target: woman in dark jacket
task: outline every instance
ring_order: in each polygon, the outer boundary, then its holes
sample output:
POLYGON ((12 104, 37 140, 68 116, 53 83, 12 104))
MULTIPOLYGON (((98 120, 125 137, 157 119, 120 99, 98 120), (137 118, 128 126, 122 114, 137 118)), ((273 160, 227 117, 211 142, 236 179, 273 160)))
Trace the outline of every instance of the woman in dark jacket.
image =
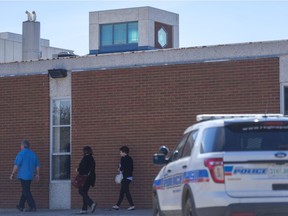
POLYGON ((90 186, 94 187, 96 178, 95 169, 95 161, 92 155, 93 154, 92 150, 90 146, 85 146, 83 149, 83 155, 84 155, 77 169, 78 173, 81 175, 88 175, 88 177, 83 187, 79 188, 79 193, 82 197, 83 199, 83 203, 82 210, 79 212, 82 214, 86 214, 88 213, 87 208, 88 210, 88 205, 91 209, 92 213, 95 211, 97 204, 89 197, 88 193, 90 186))
POLYGON ((123 175, 123 178, 121 182, 121 187, 118 201, 116 205, 112 206, 112 209, 119 210, 119 207, 123 200, 125 194, 130 206, 128 209, 129 210, 134 210, 135 208, 132 197, 130 193, 129 186, 131 182, 133 179, 133 160, 129 155, 129 149, 127 146, 123 146, 120 148, 120 152, 121 160, 119 166, 119 171, 121 171, 123 175))

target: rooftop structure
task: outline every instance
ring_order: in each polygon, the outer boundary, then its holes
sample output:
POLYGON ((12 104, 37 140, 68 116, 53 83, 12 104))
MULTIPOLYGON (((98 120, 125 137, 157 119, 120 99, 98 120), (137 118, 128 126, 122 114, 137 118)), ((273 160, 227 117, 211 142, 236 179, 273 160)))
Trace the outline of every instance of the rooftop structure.
POLYGON ((179 48, 179 15, 174 13, 150 7, 139 7, 137 8, 133 8, 112 10, 102 11, 90 12, 89 17, 89 46, 90 54, 108 53, 130 51, 170 48, 179 48))

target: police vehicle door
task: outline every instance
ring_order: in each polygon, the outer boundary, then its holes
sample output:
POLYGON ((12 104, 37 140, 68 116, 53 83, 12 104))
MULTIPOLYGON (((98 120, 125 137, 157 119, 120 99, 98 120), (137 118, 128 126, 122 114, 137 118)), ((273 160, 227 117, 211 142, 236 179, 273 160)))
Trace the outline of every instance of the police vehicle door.
POLYGON ((191 132, 193 133, 188 133, 183 136, 179 144, 176 148, 171 156, 171 162, 167 166, 165 172, 165 197, 164 206, 163 210, 181 210, 181 205, 182 193, 183 187, 184 173, 187 172, 188 167, 188 163, 190 160, 191 150, 193 146, 195 138, 195 132, 191 132))

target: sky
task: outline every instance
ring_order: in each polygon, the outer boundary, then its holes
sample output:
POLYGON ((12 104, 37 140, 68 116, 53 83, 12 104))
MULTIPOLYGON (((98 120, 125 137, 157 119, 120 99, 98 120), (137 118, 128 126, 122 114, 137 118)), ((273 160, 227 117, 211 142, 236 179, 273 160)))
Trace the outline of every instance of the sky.
POLYGON ((218 1, 214 0, 210 1, 182 0, 145 0, 147 1, 137 0, 124 1, 116 0, 90 0, 86 1, 72 0, 66 0, 60 1, 52 0, 44 1, 40 0, 28 1, 21 0, 15 1, 14 0, 6 1, 0 0, 0 32, 9 32, 22 34, 22 22, 27 20, 26 10, 31 12, 34 10, 37 14, 37 19, 41 24, 41 38, 50 40, 50 46, 55 47, 73 50, 76 55, 85 55, 89 53, 89 12, 114 9, 145 6, 149 6, 173 12, 179 14, 179 43, 180 47, 191 47, 254 42, 280 40, 288 40, 288 0, 277 1, 259 0, 250 1, 246 0, 238 1, 234 0, 218 1))

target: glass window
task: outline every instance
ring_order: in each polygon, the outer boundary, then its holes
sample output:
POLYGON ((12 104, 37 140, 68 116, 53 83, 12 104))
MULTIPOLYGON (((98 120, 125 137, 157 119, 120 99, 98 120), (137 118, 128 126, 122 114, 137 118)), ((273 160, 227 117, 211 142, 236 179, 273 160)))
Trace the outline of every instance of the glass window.
POLYGON ((51 131, 52 135, 51 143, 52 161, 52 180, 70 180, 70 157, 71 153, 70 148, 71 143, 70 139, 71 137, 70 133, 71 129, 71 108, 70 103, 71 105, 70 99, 61 99, 57 100, 53 100, 52 103, 51 115, 52 119, 51 131))
POLYGON ((70 152, 70 126, 66 126, 68 127, 54 127, 53 130, 53 153, 68 152, 70 152))
POLYGON ((117 45, 122 44, 126 44, 127 32, 127 25, 126 23, 122 23, 120 24, 114 24, 114 44, 117 45))
POLYGON ((128 23, 128 42, 129 44, 134 43, 138 43, 138 23, 136 22, 132 22, 134 23, 128 23))
POLYGON ((70 178, 70 155, 56 155, 52 157, 52 180, 69 180, 70 178))
POLYGON ((241 123, 229 124, 224 127, 215 127, 206 129, 203 134, 202 145, 202 151, 206 153, 207 152, 235 151, 273 151, 288 150, 288 122, 278 121, 266 121, 264 122, 245 122, 241 123))
POLYGON ((184 134, 184 135, 179 143, 173 152, 171 156, 171 161, 174 161, 179 159, 180 158, 181 158, 182 153, 183 149, 188 137, 190 134, 188 133, 186 134, 184 134))
POLYGON ((223 147, 224 143, 224 128, 222 127, 211 127, 213 128, 208 128, 203 131, 202 144, 202 148, 203 152, 214 152, 221 151, 223 147))
POLYGON ((231 151, 271 151, 288 150, 288 122, 276 121, 268 121, 264 122, 259 122, 236 124, 228 125, 225 129, 225 133, 226 141, 224 146, 224 150, 231 151))
POLYGON ((103 46, 112 45, 113 43, 113 25, 111 24, 107 24, 109 25, 101 25, 101 45, 103 46))
POLYGON ((130 22, 128 23, 123 23, 105 24, 100 26, 100 44, 101 46, 120 45, 130 44, 134 43, 138 43, 138 22, 130 22))
POLYGON ((186 157, 190 156, 192 148, 193 148, 198 132, 198 130, 196 131, 192 131, 190 134, 184 147, 183 150, 181 157, 184 158, 182 157, 186 157))
POLYGON ((70 101, 66 101, 56 100, 58 101, 54 101, 53 106, 53 125, 70 125, 70 101))

